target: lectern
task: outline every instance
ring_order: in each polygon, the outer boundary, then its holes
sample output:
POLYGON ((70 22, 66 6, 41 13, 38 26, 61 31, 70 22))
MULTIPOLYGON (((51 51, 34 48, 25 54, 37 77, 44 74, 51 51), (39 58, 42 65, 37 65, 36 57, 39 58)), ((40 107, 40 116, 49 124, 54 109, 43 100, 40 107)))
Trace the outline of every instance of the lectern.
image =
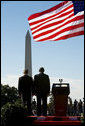
POLYGON ((52 88, 52 92, 54 99, 54 104, 55 112, 55 116, 66 116, 68 101, 68 96, 70 92, 69 84, 67 83, 55 83, 57 84, 53 84, 52 88))

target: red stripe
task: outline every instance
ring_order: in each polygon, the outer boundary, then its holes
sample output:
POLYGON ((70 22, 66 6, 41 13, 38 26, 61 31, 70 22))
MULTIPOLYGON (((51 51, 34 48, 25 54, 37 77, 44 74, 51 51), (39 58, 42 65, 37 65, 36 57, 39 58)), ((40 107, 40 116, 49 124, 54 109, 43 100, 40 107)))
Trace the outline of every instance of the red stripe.
MULTIPOLYGON (((53 34, 54 35, 50 35, 50 36, 45 38, 45 40, 48 40, 53 38, 64 32, 72 30, 80 27, 84 26, 84 23, 81 24, 73 26, 70 26, 58 32, 53 34)), ((35 37, 32 38, 36 39, 36 35, 35 37)), ((39 35, 37 38, 40 37, 39 35)), ((49 32, 48 31, 48 33, 49 33, 49 32)))
POLYGON ((37 20, 39 21, 35 21, 31 23, 28 24, 32 25, 42 22, 53 17, 58 15, 63 12, 71 8, 72 6, 73 8, 73 4, 68 7, 57 13, 53 15, 43 19, 37 20))
POLYGON ((79 31, 81 32, 78 32, 67 35, 64 36, 59 38, 60 39, 57 39, 54 41, 59 40, 65 39, 69 38, 81 35, 84 35, 84 31, 79 31))
MULTIPOLYGON (((55 23, 46 24, 48 25, 43 26, 35 31, 31 33, 34 33, 32 34, 36 33, 36 32, 41 30, 52 26, 57 25, 64 22, 64 21, 73 16, 75 15, 73 14, 71 14, 71 15, 64 19, 59 21, 53 22, 55 23)), ((31 28, 31 30, 33 30, 39 27, 39 26, 35 28, 31 28)), ((40 24, 40 26, 41 26, 41 25, 40 24)))
POLYGON ((82 125, 82 122, 80 121, 72 121, 74 120, 70 121, 36 121, 36 119, 33 123, 33 125, 42 126, 62 126, 62 125, 66 126, 70 126, 75 125, 73 126, 77 125, 75 126, 82 125))
MULTIPOLYGON (((46 23, 55 19, 61 18, 61 17, 66 16, 69 14, 73 12, 73 10, 70 11, 65 13, 60 15, 60 16, 54 18, 54 19, 50 19, 50 20, 36 26, 37 27, 31 28, 32 30, 38 28, 40 26, 41 26, 46 23)), ((74 12, 73 14, 70 14, 74 16, 74 12)))
MULTIPOLYGON (((58 35, 66 31, 69 31, 80 27, 84 26, 84 23, 82 23, 77 25, 66 27, 68 28, 64 28, 64 29, 52 35, 50 35, 50 36, 46 38, 46 39, 50 39, 48 38, 51 36, 51 38, 57 37, 56 36, 56 34, 58 35)), ((50 30, 44 33, 45 34, 42 33, 33 37, 35 39, 42 36, 50 33, 56 30, 57 32, 57 28, 54 30, 50 30)))
MULTIPOLYGON (((79 31, 81 32, 78 32, 67 35, 64 36, 54 40, 48 40, 50 41, 54 41, 61 40, 73 37, 81 35, 84 35, 84 31, 79 31)), ((35 42, 47 41, 44 39, 40 39, 42 40, 38 40, 35 42)))
MULTIPOLYGON (((57 25, 64 22, 64 21, 73 16, 75 15, 73 14, 70 15, 70 16, 60 21, 59 21, 52 23, 49 24, 44 26, 33 32, 31 33, 33 34, 37 32, 46 28, 50 28, 49 27, 57 25)), ((31 30, 32 30, 32 29, 31 28, 31 30)))
MULTIPOLYGON (((71 23, 71 22, 79 20, 84 18, 84 15, 80 15, 82 16, 75 17, 75 18, 68 21, 62 25, 56 28, 46 31, 42 33, 38 34, 39 35, 41 36, 43 33, 43 35, 48 34, 49 31, 49 33, 58 29, 69 23, 71 23)), ((62 21, 60 22, 56 23, 58 22, 56 22, 45 26, 39 29, 32 33, 32 34, 36 33, 36 32, 41 30, 44 29, 48 28, 57 24, 62 23, 62 21)), ((37 36, 38 35, 34 36, 37 37, 37 36)), ((63 21, 65 21, 64 19, 63 21)))
POLYGON ((29 20, 33 19, 42 15, 53 11, 59 8, 64 5, 68 2, 70 1, 65 1, 49 9, 39 13, 33 14, 27 19, 29 20))

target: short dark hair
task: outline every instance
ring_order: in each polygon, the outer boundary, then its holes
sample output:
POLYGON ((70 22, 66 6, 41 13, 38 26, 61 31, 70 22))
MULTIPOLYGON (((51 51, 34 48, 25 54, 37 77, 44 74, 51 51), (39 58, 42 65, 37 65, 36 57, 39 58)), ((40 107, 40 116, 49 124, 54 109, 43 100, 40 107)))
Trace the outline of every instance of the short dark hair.
POLYGON ((23 73, 26 74, 28 74, 28 69, 25 69, 23 73))
POLYGON ((44 72, 44 68, 42 66, 39 70, 39 72, 44 72))

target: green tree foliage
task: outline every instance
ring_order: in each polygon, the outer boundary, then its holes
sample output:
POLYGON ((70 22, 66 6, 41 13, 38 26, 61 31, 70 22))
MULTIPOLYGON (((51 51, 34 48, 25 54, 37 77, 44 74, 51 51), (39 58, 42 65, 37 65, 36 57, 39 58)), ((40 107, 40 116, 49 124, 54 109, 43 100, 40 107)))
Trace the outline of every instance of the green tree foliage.
POLYGON ((14 126, 18 124, 18 125, 22 125, 23 126, 24 124, 24 120, 27 115, 27 107, 24 107, 21 101, 21 100, 18 95, 18 91, 17 88, 13 87, 11 87, 8 85, 2 85, 1 83, 1 126, 11 126, 15 125, 14 126))
POLYGON ((3 106, 1 109, 1 126, 16 126, 17 125, 24 126, 26 115, 27 117, 27 109, 23 106, 21 104, 17 104, 17 102, 13 103, 15 104, 9 103, 7 103, 4 105, 3 106))
POLYGON ((9 102, 10 103, 14 103, 19 97, 18 96, 18 92, 17 88, 13 87, 8 86, 10 85, 2 85, 1 83, 1 107, 7 103, 9 102))

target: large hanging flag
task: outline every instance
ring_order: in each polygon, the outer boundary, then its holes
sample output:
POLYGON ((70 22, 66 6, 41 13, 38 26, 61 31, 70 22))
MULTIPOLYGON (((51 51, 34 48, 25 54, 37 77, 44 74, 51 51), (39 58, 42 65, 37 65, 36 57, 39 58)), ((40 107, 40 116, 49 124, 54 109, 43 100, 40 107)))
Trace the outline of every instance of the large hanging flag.
POLYGON ((28 19, 32 33, 34 41, 44 41, 48 40, 51 41, 55 41, 65 39, 76 36, 83 35, 84 33, 84 1, 65 1, 49 9, 39 13, 36 13, 30 16, 28 19))

